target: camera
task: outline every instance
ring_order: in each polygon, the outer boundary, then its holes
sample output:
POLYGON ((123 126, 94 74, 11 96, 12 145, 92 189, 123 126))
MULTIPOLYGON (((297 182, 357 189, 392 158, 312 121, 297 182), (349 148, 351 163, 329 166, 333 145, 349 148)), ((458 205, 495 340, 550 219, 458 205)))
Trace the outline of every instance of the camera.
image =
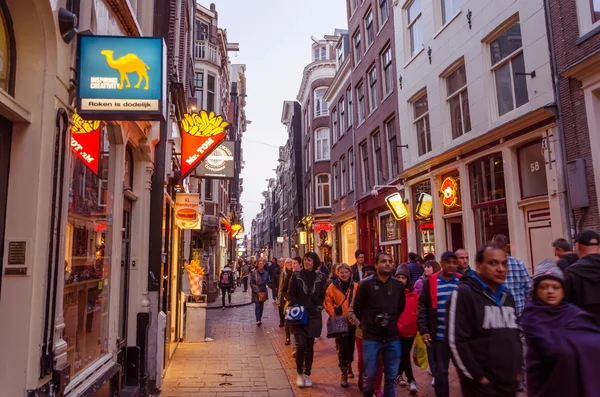
POLYGON ((334 307, 334 311, 335 315, 340 316, 343 314, 343 310, 342 306, 337 305, 334 307))
POLYGON ((387 328, 390 324, 391 317, 389 314, 385 313, 386 314, 380 314, 376 315, 375 322, 375 323, 384 328, 387 328))

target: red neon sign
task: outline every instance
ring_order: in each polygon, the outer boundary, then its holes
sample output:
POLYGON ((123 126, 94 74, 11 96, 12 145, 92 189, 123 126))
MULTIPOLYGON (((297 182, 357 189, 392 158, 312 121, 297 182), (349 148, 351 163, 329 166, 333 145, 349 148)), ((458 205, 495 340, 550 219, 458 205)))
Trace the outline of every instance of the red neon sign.
POLYGON ((197 113, 185 114, 181 122, 182 132, 182 167, 181 171, 183 179, 189 175, 197 166, 202 161, 225 139, 225 130, 229 127, 229 123, 223 120, 223 116, 216 116, 214 112, 207 113, 204 109, 197 113))
POLYGON ((96 121, 84 120, 76 113, 74 113, 71 128, 71 150, 94 174, 98 174, 98 170, 100 151, 100 133, 101 121, 97 120, 96 121))
POLYGON ((313 226, 313 230, 318 233, 319 232, 324 230, 325 231, 332 231, 332 225, 329 223, 318 223, 313 226))

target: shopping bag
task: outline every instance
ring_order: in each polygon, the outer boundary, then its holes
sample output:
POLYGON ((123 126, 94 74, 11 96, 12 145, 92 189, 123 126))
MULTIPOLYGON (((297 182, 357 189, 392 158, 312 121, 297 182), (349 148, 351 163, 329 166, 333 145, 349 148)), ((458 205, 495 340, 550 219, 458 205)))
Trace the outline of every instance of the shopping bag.
POLYGON ((296 305, 288 306, 286 310, 285 316, 285 320, 287 324, 292 325, 302 325, 307 324, 308 314, 304 306, 296 305))
POLYGON ((428 359, 427 348, 419 332, 416 334, 413 353, 413 360, 416 366, 422 369, 427 369, 428 365, 428 359))

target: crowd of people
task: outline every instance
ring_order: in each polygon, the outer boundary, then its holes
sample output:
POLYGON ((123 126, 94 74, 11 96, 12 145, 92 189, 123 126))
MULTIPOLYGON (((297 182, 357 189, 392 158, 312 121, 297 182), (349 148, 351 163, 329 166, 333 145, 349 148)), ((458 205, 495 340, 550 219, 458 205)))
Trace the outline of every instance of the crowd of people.
POLYGON ((441 253, 438 263, 432 253, 423 258, 410 252, 406 264, 397 264, 389 253, 380 252, 374 259, 374 265, 365 264, 365 252, 357 249, 354 264, 325 265, 316 253, 310 252, 301 257, 269 260, 269 268, 265 268, 265 260, 260 258, 253 264, 241 264, 240 278, 248 277, 256 310, 257 325, 261 325, 263 306, 271 289, 273 301, 279 306, 280 327, 285 327, 285 345, 292 344, 297 370, 296 386, 310 388, 315 339, 321 336, 324 326, 321 311, 328 313, 327 336, 335 338, 340 371, 340 385, 345 388, 350 386, 348 379, 354 378, 353 366, 356 350, 358 386, 365 396, 394 396, 397 385, 404 386, 411 395, 419 391, 412 369, 419 355, 419 366, 429 368, 436 397, 450 396, 449 368, 451 360, 457 371, 463 396, 515 396, 518 391, 526 390, 529 396, 600 396, 600 287, 600 235, 588 229, 576 235, 574 249, 564 238, 553 242, 556 260, 546 260, 535 266, 531 276, 524 262, 511 256, 507 237, 499 234, 478 250, 472 263, 466 249, 441 253))

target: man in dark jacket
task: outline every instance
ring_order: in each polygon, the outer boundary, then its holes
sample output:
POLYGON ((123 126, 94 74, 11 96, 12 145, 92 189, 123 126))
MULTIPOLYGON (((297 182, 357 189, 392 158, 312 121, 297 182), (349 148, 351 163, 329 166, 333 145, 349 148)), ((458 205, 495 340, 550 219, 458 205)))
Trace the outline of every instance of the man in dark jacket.
POLYGON ((477 272, 475 276, 463 278, 458 287, 452 294, 447 305, 447 324, 446 337, 452 356, 453 361, 458 371, 463 396, 509 397, 516 395, 519 384, 523 352, 514 299, 504 284, 508 271, 508 259, 504 250, 493 245, 486 245, 479 250, 476 256, 477 272))
POLYGON ((270 274, 271 282, 271 288, 273 295, 273 301, 275 304, 278 296, 279 287, 280 283, 280 279, 284 265, 284 258, 280 258, 279 261, 275 261, 272 269, 270 274))
POLYGON ((410 273, 410 281, 413 286, 417 280, 421 277, 424 272, 424 267, 418 261, 419 257, 416 253, 410 252, 408 255, 409 261, 408 265, 410 273))
POLYGON ((566 294, 565 299, 569 302, 574 304, 594 315, 598 324, 600 323, 600 236, 595 232, 590 230, 586 230, 579 233, 575 240, 575 246, 579 259, 572 265, 567 268, 565 272, 566 278, 566 294))
POLYGON ((353 277, 353 281, 357 283, 361 281, 363 278, 363 272, 362 270, 365 263, 365 254, 363 250, 358 249, 355 253, 355 259, 356 261, 354 265, 351 265, 351 269, 353 277))
POLYGON ((554 254, 558 259, 557 266, 564 272, 566 268, 576 262, 579 258, 576 253, 573 252, 571 246, 568 241, 562 238, 559 238, 552 243, 554 250, 554 254))
POLYGON ((376 274, 363 280, 359 285, 354 303, 354 313, 360 321, 363 337, 364 375, 363 392, 365 396, 372 396, 374 391, 374 380, 379 362, 380 352, 383 358, 385 379, 384 388, 384 396, 395 396, 396 378, 401 356, 401 348, 399 340, 398 319, 404 310, 405 302, 405 294, 403 284, 392 275, 394 265, 392 257, 386 253, 380 253, 376 259, 376 274))
POLYGON ((424 342, 428 347, 428 351, 431 363, 430 364, 434 377, 434 384, 436 397, 449 397, 448 369, 450 358, 450 353, 445 342, 445 325, 446 303, 452 292, 457 288, 459 279, 461 275, 457 273, 457 257, 452 251, 442 253, 441 260, 441 271, 433 274, 423 283, 423 288, 419 297, 417 326, 424 342))

